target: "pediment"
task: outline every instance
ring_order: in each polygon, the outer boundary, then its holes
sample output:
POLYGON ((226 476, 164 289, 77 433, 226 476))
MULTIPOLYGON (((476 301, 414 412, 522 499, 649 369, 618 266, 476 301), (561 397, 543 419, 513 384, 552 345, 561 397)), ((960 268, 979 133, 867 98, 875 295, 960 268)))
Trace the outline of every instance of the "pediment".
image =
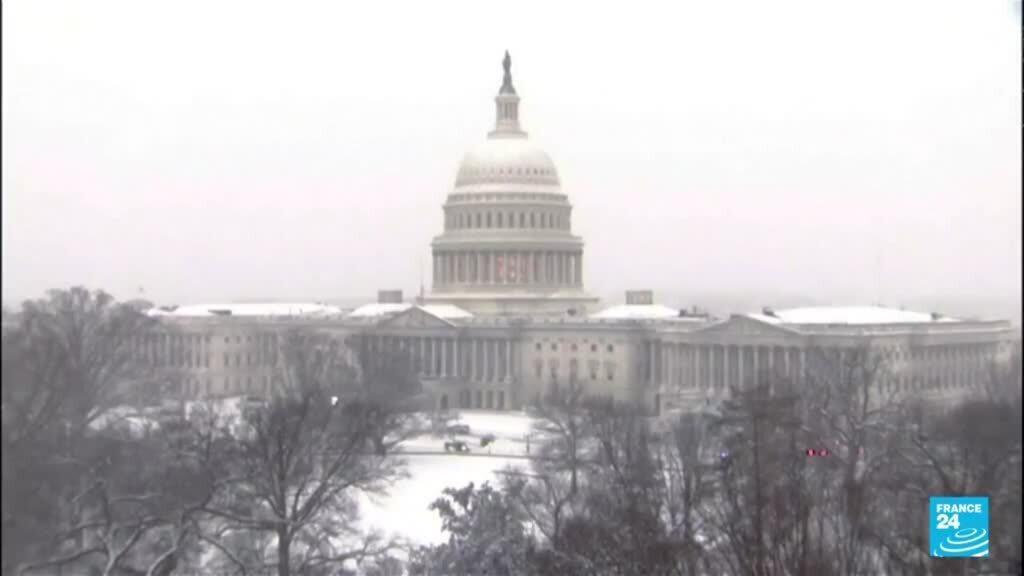
POLYGON ((413 307, 405 311, 399 313, 386 319, 379 323, 380 326, 403 328, 450 328, 454 325, 450 322, 418 307, 413 307))
POLYGON ((767 338, 794 337, 799 333, 791 329, 775 325, 745 316, 735 315, 724 321, 702 329, 695 333, 703 337, 745 337, 758 338, 763 337, 767 338))

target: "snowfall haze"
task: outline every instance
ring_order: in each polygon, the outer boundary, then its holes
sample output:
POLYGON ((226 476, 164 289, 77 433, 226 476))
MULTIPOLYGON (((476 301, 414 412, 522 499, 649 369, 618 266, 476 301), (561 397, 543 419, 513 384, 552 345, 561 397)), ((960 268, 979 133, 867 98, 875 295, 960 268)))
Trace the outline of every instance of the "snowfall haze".
POLYGON ((369 298, 379 288, 430 289, 429 240, 442 229, 441 207, 463 153, 491 129, 504 49, 513 55, 523 128, 552 155, 573 206, 575 231, 586 240, 585 284, 602 297, 630 288, 653 288, 673 305, 722 303, 730 308, 811 302, 955 307, 968 299, 989 315, 1017 318, 1021 271, 1020 13, 1006 0, 821 2, 784 0, 771 2, 587 5, 541 2, 495 3, 271 3, 5 2, 3 8, 3 299, 7 303, 72 283, 105 289, 124 299, 141 294, 162 304, 236 300, 369 298))

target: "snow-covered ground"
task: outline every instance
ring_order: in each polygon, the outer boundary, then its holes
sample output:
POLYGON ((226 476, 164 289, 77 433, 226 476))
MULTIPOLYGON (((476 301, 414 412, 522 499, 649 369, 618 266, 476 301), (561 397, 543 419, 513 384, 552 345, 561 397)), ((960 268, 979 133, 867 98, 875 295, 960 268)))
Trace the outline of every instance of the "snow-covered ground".
POLYGON ((526 437, 531 431, 532 419, 524 413, 494 412, 468 412, 461 414, 456 422, 470 426, 470 436, 459 436, 470 448, 470 455, 445 453, 443 448, 444 438, 427 435, 411 439, 402 444, 401 448, 411 454, 404 456, 408 477, 396 482, 384 497, 361 497, 362 521, 364 528, 378 530, 390 535, 404 538, 415 544, 436 544, 444 541, 440 517, 428 507, 448 487, 460 488, 471 482, 479 485, 488 482, 498 486, 502 478, 501 472, 509 468, 526 471, 531 463, 526 457, 526 437), (487 448, 480 448, 479 437, 485 434, 493 434, 497 440, 487 448))
POLYGON ((440 518, 436 512, 429 509, 430 504, 442 495, 443 490, 449 487, 460 488, 471 482, 480 485, 487 481, 496 486, 500 484, 502 471, 509 467, 524 469, 529 466, 529 460, 495 457, 476 457, 441 453, 436 455, 417 455, 404 456, 409 476, 393 485, 386 496, 378 497, 361 496, 360 510, 363 527, 368 530, 378 530, 387 535, 406 539, 414 544, 435 544, 443 542, 446 536, 442 531, 440 518))

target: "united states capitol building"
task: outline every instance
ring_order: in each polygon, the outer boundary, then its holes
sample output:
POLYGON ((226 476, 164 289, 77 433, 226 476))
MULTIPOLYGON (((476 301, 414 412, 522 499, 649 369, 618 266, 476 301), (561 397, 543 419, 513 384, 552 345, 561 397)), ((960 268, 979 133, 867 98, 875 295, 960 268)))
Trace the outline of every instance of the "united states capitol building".
POLYGON ((465 154, 443 206, 443 228, 432 242, 432 286, 430 292, 410 301, 397 290, 380 290, 378 301, 350 310, 316 303, 187 305, 150 309, 165 328, 137 343, 137 352, 153 365, 171 367, 180 379, 176 388, 185 399, 270 394, 280 384, 281 356, 278 351, 284 332, 299 326, 323 330, 350 346, 405 355, 438 409, 518 410, 553 388, 576 382, 589 394, 641 403, 658 413, 705 405, 725 397, 731 387, 785 379, 798 385, 806 381, 813 356, 821 351, 871 350, 884 360, 883 391, 944 401, 965 396, 988 377, 992 365, 1008 359, 1013 329, 1009 322, 954 318, 935 313, 862 306, 761 310, 718 318, 659 305, 649 289, 627 292, 624 305, 603 306, 584 286, 584 240, 572 232, 572 205, 550 157, 531 140, 518 121, 520 98, 513 85, 510 59, 505 54, 503 82, 495 99, 497 121, 485 140, 465 154))

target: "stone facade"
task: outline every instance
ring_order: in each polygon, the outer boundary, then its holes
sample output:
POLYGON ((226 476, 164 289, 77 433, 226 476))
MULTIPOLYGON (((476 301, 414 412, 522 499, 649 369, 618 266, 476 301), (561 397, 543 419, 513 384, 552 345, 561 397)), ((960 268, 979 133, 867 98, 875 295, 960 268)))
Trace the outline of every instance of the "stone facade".
POLYGON ((807 383, 817 359, 867 350, 884 360, 879 382, 887 397, 910 394, 942 400, 957 399, 985 382, 992 364, 1007 360, 1012 333, 1010 323, 960 320, 881 309, 807 309, 778 314, 769 310, 720 320, 656 305, 651 291, 630 291, 625 304, 593 315, 598 301, 584 291, 583 240, 572 233, 571 207, 550 157, 530 141, 518 122, 519 97, 511 83, 510 60, 506 58, 505 76, 496 101, 496 124, 486 141, 466 154, 444 208, 444 231, 433 240, 433 290, 414 305, 405 302, 397 291, 381 291, 378 303, 347 314, 310 304, 281 308, 238 307, 238 311, 198 307, 158 314, 167 329, 138 341, 135 352, 149 363, 174 370, 179 395, 189 398, 271 393, 280 383, 282 333, 296 326, 325 330, 345 345, 355 362, 357 348, 406 353, 438 408, 516 410, 556 387, 576 382, 590 394, 644 404, 656 411, 692 409, 724 398, 731 388, 769 382, 807 383))
POLYGON ((576 381, 590 394, 645 404, 656 410, 688 409, 725 398, 731 388, 788 380, 798 384, 815 375, 814 359, 823 354, 853 354, 866 349, 881 361, 880 390, 895 396, 911 394, 938 400, 957 398, 986 383, 993 365, 1008 361, 1013 333, 1008 321, 963 321, 943 323, 846 326, 775 326, 743 314, 723 320, 699 317, 662 320, 597 320, 582 318, 526 318, 480 317, 447 320, 414 305, 404 310, 366 318, 163 318, 167 330, 138 343, 137 352, 155 365, 175 369, 180 379, 178 390, 186 398, 270 393, 277 384, 282 359, 278 348, 285 331, 299 326, 325 331, 347 346, 354 363, 356 343, 365 342, 370 352, 384 350, 406 354, 439 408, 519 409, 550 390, 576 381))

